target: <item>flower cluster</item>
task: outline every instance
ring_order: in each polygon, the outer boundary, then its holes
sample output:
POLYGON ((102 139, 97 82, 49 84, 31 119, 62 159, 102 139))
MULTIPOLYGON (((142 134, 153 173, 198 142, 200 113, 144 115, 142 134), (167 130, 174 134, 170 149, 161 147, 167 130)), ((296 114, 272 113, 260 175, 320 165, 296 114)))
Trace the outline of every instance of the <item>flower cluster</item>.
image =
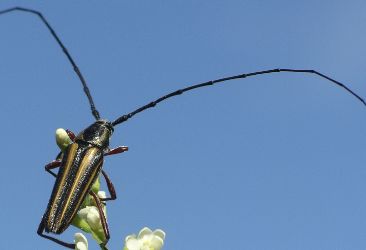
POLYGON ((124 250, 160 250, 162 247, 164 242, 165 236, 165 232, 159 229, 158 229, 154 231, 146 227, 141 230, 137 236, 135 235, 130 235, 126 237, 124 250))

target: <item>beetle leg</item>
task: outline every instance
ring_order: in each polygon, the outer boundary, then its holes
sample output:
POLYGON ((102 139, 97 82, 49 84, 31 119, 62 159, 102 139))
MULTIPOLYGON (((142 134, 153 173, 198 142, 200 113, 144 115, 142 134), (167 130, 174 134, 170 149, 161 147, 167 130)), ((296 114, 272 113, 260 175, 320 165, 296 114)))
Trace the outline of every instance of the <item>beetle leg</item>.
POLYGON ((63 156, 63 152, 61 150, 56 157, 56 160, 61 160, 63 156))
POLYGON ((43 217, 42 220, 38 228, 37 233, 40 236, 47 239, 52 241, 58 244, 68 248, 73 249, 75 248, 75 244, 65 242, 50 236, 46 235, 43 233, 45 228, 44 223, 43 217))
POLYGON ((76 137, 74 133, 71 131, 67 129, 66 130, 66 131, 70 139, 74 142, 76 137))
POLYGON ((102 204, 100 199, 96 193, 92 191, 89 192, 89 193, 94 199, 96 203, 96 205, 100 215, 101 222, 106 239, 106 242, 101 244, 102 247, 106 247, 105 246, 110 238, 109 230, 105 215, 103 211, 102 204))
POLYGON ((107 174, 104 170, 102 170, 102 174, 106 182, 107 186, 109 192, 111 197, 103 198, 99 199, 102 201, 104 201, 115 200, 117 197, 116 192, 113 184, 111 180, 107 174))
POLYGON ((58 167, 61 165, 61 160, 55 160, 51 162, 45 166, 45 170, 55 177, 57 177, 57 174, 56 174, 50 170, 58 167))
POLYGON ((106 156, 116 154, 122 153, 126 151, 128 151, 128 147, 126 146, 118 146, 118 147, 111 149, 109 149, 109 151, 105 153, 104 152, 104 156, 106 156))

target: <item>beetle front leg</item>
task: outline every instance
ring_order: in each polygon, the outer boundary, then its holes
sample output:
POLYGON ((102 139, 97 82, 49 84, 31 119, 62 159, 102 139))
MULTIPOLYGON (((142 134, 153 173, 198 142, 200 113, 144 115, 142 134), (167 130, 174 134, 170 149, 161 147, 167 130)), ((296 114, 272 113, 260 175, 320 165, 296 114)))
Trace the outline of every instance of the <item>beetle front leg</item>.
POLYGON ((104 157, 105 156, 116 154, 122 153, 126 151, 128 151, 128 147, 126 146, 120 146, 109 150, 108 152, 104 153, 104 157))
POLYGON ((47 239, 52 241, 58 244, 71 249, 75 249, 75 244, 71 243, 68 243, 55 238, 51 236, 46 235, 43 233, 45 228, 44 224, 44 220, 42 217, 42 220, 38 228, 37 233, 40 236, 47 239))
POLYGON ((70 130, 66 129, 66 131, 68 135, 72 142, 74 142, 76 137, 74 133, 70 130))

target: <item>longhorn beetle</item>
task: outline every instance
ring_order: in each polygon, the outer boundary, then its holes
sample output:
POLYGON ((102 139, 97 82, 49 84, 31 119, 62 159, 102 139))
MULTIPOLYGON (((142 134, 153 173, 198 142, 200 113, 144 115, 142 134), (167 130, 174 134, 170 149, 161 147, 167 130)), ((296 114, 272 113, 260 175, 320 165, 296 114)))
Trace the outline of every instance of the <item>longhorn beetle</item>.
POLYGON ((67 229, 78 211, 87 194, 89 194, 94 198, 98 208, 104 232, 107 240, 110 238, 107 221, 102 210, 101 202, 116 199, 116 194, 112 183, 108 176, 102 169, 103 160, 104 156, 121 153, 129 149, 123 145, 113 149, 109 148, 109 141, 116 126, 128 120, 137 114, 155 106, 161 102, 173 97, 195 89, 221 83, 232 80, 267 74, 284 72, 293 73, 303 73, 314 74, 335 84, 342 88, 358 99, 366 106, 366 102, 358 95, 342 83, 314 70, 300 69, 288 69, 282 68, 265 70, 241 74, 208 81, 182 88, 167 94, 111 121, 101 119, 100 115, 96 108, 88 87, 86 82, 81 72, 65 46, 44 16, 38 11, 31 9, 20 7, 14 7, 0 11, 0 15, 16 11, 26 12, 38 16, 61 48, 74 70, 82 84, 85 94, 88 99, 92 114, 96 121, 77 135, 74 135, 71 131, 67 131, 72 142, 61 156, 45 166, 45 170, 57 178, 56 180, 45 212, 39 225, 37 232, 40 236, 48 239, 68 248, 75 248, 74 244, 65 242, 44 233, 49 233, 60 234, 67 229), (90 189, 101 172, 106 181, 110 197, 101 199, 90 189), (59 168, 57 175, 51 171, 55 168, 59 168))

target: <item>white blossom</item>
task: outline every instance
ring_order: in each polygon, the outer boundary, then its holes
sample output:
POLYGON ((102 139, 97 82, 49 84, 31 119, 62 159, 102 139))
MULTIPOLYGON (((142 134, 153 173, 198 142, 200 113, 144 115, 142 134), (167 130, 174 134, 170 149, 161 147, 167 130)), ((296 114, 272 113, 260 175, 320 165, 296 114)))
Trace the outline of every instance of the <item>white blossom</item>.
POLYGON ((125 238, 125 246, 124 250, 160 250, 162 247, 164 243, 165 236, 165 232, 159 229, 158 229, 154 231, 146 227, 141 230, 137 236, 133 234, 134 235, 130 235, 125 238))

